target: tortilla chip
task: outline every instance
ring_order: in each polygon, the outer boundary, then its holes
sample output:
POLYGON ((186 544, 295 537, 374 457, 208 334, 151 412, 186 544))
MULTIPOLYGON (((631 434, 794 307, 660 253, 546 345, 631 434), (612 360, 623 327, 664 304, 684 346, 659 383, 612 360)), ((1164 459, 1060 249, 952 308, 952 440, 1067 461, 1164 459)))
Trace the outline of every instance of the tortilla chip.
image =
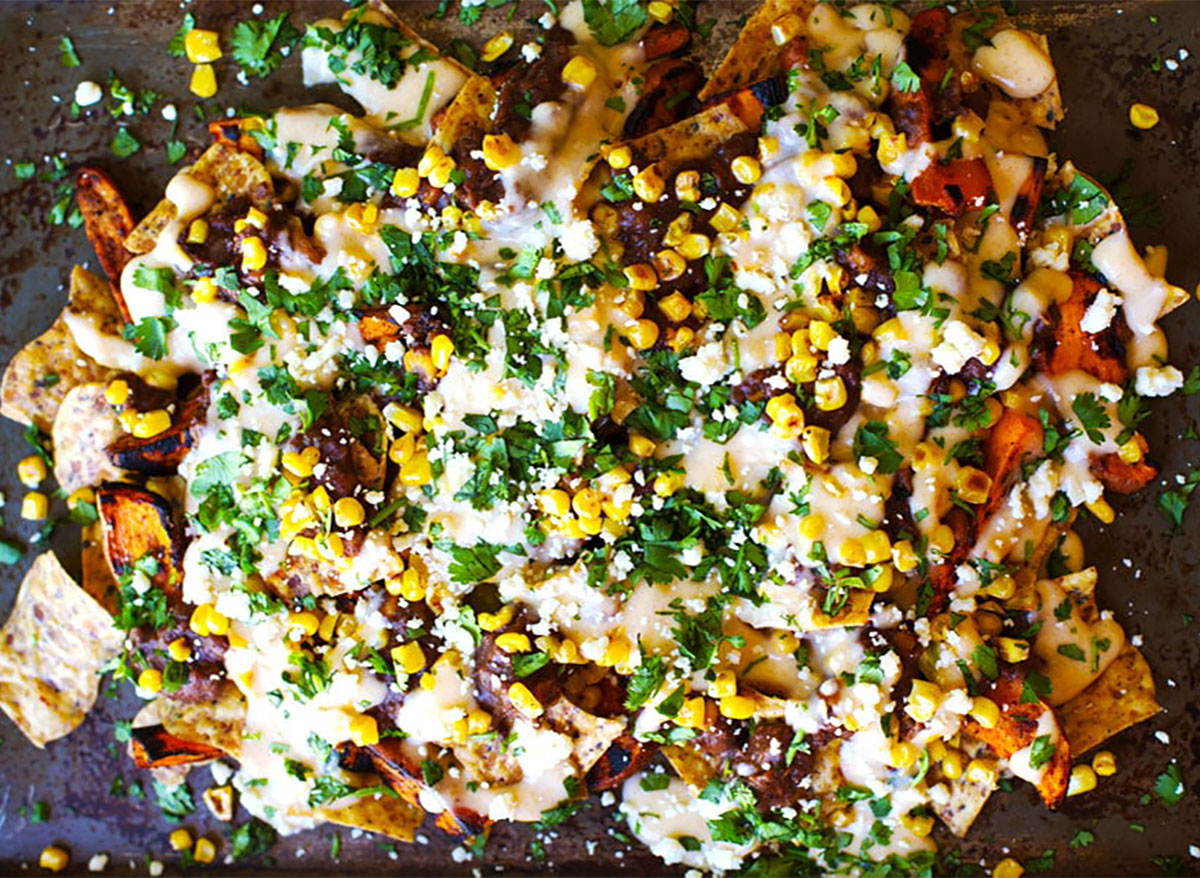
POLYGON ((817 630, 827 628, 865 625, 869 620, 871 608, 875 595, 873 591, 862 589, 855 589, 850 591, 846 604, 839 613, 831 616, 818 607, 813 608, 808 618, 800 620, 799 630, 804 631, 817 630))
POLYGON ((106 384, 95 382, 80 385, 71 389, 61 403, 51 429, 53 443, 54 475, 61 488, 69 494, 82 488, 92 487, 108 480, 120 480, 127 472, 112 463, 107 452, 110 443, 124 434, 113 408, 105 399, 106 384))
POLYGON ((497 95, 496 89, 489 78, 472 74, 451 103, 447 106, 436 124, 432 141, 448 153, 465 134, 474 130, 491 131, 491 117, 497 95))
POLYGON ((779 72, 779 48, 772 36, 772 25, 781 17, 788 14, 798 15, 805 24, 816 3, 812 0, 766 0, 746 22, 735 41, 698 95, 700 102, 739 89, 747 85, 773 76, 779 72))
POLYGON ((1125 729, 1157 714, 1161 709, 1156 700, 1156 688, 1150 667, 1138 649, 1128 643, 1100 677, 1081 693, 1055 710, 1074 756, 1092 749, 1125 729))
POLYGON ((229 683, 221 688, 220 692, 214 699, 188 703, 158 699, 165 702, 161 720, 163 726, 171 734, 184 740, 198 742, 217 748, 235 758, 240 758, 247 707, 245 697, 235 685, 229 683))
MULTIPOLYGON (((931 797, 930 805, 935 814, 956 837, 964 838, 982 810, 996 787, 993 783, 968 780, 964 775, 953 781, 941 776, 941 784, 949 790, 949 797, 945 802, 931 797)), ((963 749, 967 759, 973 758, 986 749, 980 742, 963 738, 963 749)))
POLYGON ((80 725, 96 699, 101 669, 119 652, 124 635, 113 626, 109 613, 70 578, 52 551, 38 556, 23 580, 13 609, 0 634, 0 707, 37 747, 42 748, 49 742, 64 736, 80 725))
POLYGON ((337 825, 364 830, 401 841, 411 843, 425 816, 424 810, 397 797, 382 795, 376 797, 366 796, 351 799, 347 805, 338 808, 324 807, 317 809, 316 814, 319 818, 337 825))
POLYGON ((81 554, 82 571, 81 584, 84 591, 105 608, 111 615, 115 615, 119 609, 118 583, 111 569, 104 551, 102 528, 98 521, 83 527, 81 554))
POLYGON ((678 776, 687 784, 694 794, 698 794, 716 774, 716 770, 704 753, 689 742, 682 744, 675 744, 662 747, 660 751, 670 764, 678 776))
POLYGON ((70 292, 66 312, 74 318, 87 320, 91 322, 96 332, 107 336, 122 337, 125 321, 110 286, 99 276, 77 265, 72 271, 70 279, 70 292))
MULTIPOLYGON (((1040 94, 1030 98, 1013 101, 1021 111, 1023 116, 1032 125, 1053 130, 1066 114, 1057 75, 1050 85, 1040 94)), ((1025 33, 1038 43, 1047 56, 1051 54, 1048 40, 1045 35, 1026 31, 1025 33)))
POLYGON ((586 774, 623 732, 626 724, 624 719, 609 719, 589 713, 564 697, 554 702, 546 709, 545 718, 547 725, 555 731, 573 738, 572 755, 580 774, 586 774))
MULTIPOLYGON (((211 145, 186 172, 215 189, 219 202, 238 195, 245 195, 256 205, 263 206, 269 203, 274 193, 271 179, 264 165, 254 157, 222 139, 211 145)), ((138 225, 125 241, 125 247, 134 254, 150 253, 162 231, 176 219, 177 209, 171 201, 163 199, 138 225)))
POLYGON ((708 157, 721 145, 735 135, 749 130, 744 122, 725 104, 718 104, 677 123, 650 133, 640 138, 627 142, 634 154, 639 165, 664 161, 663 173, 667 174, 671 169, 692 161, 708 157))

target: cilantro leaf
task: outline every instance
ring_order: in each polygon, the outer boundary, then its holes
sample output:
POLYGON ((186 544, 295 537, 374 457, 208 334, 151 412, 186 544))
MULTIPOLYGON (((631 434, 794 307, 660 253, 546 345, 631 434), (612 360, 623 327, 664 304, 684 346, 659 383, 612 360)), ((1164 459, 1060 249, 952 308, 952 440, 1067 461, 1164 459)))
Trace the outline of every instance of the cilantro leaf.
POLYGON ((635 669, 628 681, 625 705, 626 709, 632 711, 638 709, 644 704, 659 690, 666 678, 667 668, 662 656, 643 656, 642 661, 635 669))
POLYGON ((151 359, 160 360, 166 355, 168 349, 167 334, 177 326, 176 321, 169 317, 144 317, 135 324, 126 324, 123 331, 124 339, 132 341, 137 352, 151 359))
POLYGON ((236 827, 230 836, 230 855, 234 861, 249 858, 265 852, 273 846, 277 838, 277 833, 270 825, 257 818, 252 819, 236 827))
POLYGON ((1191 496, 1200 482, 1200 470, 1191 470, 1183 480, 1174 487, 1164 490, 1157 499, 1157 504, 1160 510, 1167 518, 1171 525, 1170 535, 1178 535, 1182 530, 1182 519, 1190 504, 1191 496))
POLYGON ((647 20, 646 10, 639 0, 609 0, 605 3, 600 0, 583 0, 584 18, 596 41, 605 46, 613 46, 628 40, 647 20))
POLYGON ((891 85, 898 91, 904 93, 915 93, 920 90, 921 82, 920 78, 906 61, 900 61, 894 69, 891 78, 891 85))
POLYGON ((120 127, 110 143, 110 150, 119 158, 127 158, 139 151, 141 147, 141 143, 129 132, 127 128, 120 127))
POLYGON ((79 67, 81 63, 80 59, 75 49, 72 39, 68 36, 64 36, 60 39, 59 48, 59 60, 62 66, 69 68, 79 67))
POLYGON ((267 21, 246 20, 235 25, 230 36, 230 55, 247 75, 265 77, 278 68, 284 60, 283 47, 292 48, 300 38, 300 34, 288 21, 289 14, 285 12, 267 21))
POLYGON ((1187 792, 1183 775, 1178 763, 1172 761, 1164 772, 1157 776, 1154 787, 1154 792, 1165 805, 1173 806, 1182 800, 1187 792))
POLYGON ((1112 424, 1105 407, 1092 392, 1078 394, 1072 403, 1072 409, 1089 440, 1094 444, 1100 445, 1104 442, 1103 430, 1108 429, 1112 424))
POLYGON ((173 56, 182 58, 186 56, 185 39, 187 34, 195 28, 196 23, 194 15, 189 11, 184 16, 180 26, 169 42, 167 52, 173 56))
POLYGON ((878 465, 877 471, 883 474, 889 474, 897 472, 903 461, 896 442, 888 438, 888 427, 884 421, 872 420, 859 427, 853 441, 853 452, 856 458, 871 457, 877 461, 878 465))

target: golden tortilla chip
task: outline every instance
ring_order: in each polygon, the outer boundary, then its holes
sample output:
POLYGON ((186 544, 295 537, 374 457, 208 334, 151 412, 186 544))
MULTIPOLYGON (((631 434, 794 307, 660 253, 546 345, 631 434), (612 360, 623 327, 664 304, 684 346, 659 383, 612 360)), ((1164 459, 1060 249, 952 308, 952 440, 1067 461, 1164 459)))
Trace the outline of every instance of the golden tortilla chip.
POLYGON ((581 775, 586 774, 623 732, 626 724, 623 719, 609 719, 589 713, 564 697, 552 703, 546 710, 545 719, 548 726, 555 731, 573 738, 572 756, 581 775))
POLYGON ((671 169, 692 161, 708 157, 721 145, 735 135, 749 130, 745 123, 738 117, 728 105, 722 103, 710 107, 691 117, 628 142, 639 164, 662 162, 664 175, 669 174, 671 169))
POLYGON ((716 770, 705 754, 690 742, 663 746, 660 751, 670 764, 678 776, 687 784, 694 794, 698 794, 716 774, 716 770))
POLYGON ((75 730, 95 703, 101 670, 119 651, 124 637, 113 625, 108 612, 71 579, 52 551, 38 556, 23 580, 13 609, 0 634, 0 707, 38 748, 75 730))
MULTIPOLYGON (((265 167, 259 160, 224 140, 218 140, 211 145, 185 173, 209 185, 216 191, 219 202, 240 195, 247 196, 256 205, 263 206, 269 203, 274 193, 272 181, 265 167)), ((142 254, 150 252, 162 231, 175 220, 178 208, 170 201, 164 198, 138 225, 124 243, 131 253, 142 254)))
POLYGON ((425 816, 424 810, 397 797, 381 795, 360 797, 349 800, 347 805, 338 808, 326 807, 319 808, 315 813, 319 818, 338 825, 367 831, 405 842, 411 843, 425 816))
POLYGON ((83 488, 95 486, 106 480, 120 481, 127 472, 113 464, 107 452, 110 443, 124 434, 113 408, 105 399, 106 384, 94 382, 80 385, 70 390, 62 401, 51 428, 54 462, 54 475, 61 488, 69 494, 83 488))
POLYGON ((103 278, 79 266, 75 266, 70 277, 70 293, 67 308, 67 314, 90 321, 97 332, 109 336, 122 337, 125 322, 110 286, 103 278))
POLYGON ((119 609, 118 583, 105 554, 101 524, 97 521, 83 528, 81 554, 82 569, 81 584, 84 591, 105 608, 111 615, 115 615, 119 609))
MULTIPOLYGON (((949 796, 945 801, 931 796, 930 804, 934 813, 954 835, 960 838, 965 837, 976 819, 982 811, 996 787, 991 783, 968 780, 964 775, 953 781, 942 776, 940 782, 949 792, 949 796)), ((986 749, 983 744, 972 739, 964 738, 963 747, 965 758, 970 759, 986 749)))
POLYGON ((779 46, 775 43, 771 27, 784 15, 796 15, 804 25, 815 6, 815 0, 766 0, 746 22, 735 41, 698 95, 700 102, 730 92, 770 77, 779 72, 779 46))
POLYGON ((491 117, 497 95, 496 89, 489 78, 471 74, 467 81, 436 122, 432 142, 449 153, 459 140, 476 130, 486 133, 491 130, 491 117))
POLYGON ((1156 700, 1156 688, 1150 667, 1138 649, 1128 643, 1097 680, 1081 693, 1055 710, 1069 743, 1072 755, 1079 755, 1097 746, 1125 729, 1157 714, 1161 709, 1156 700))
POLYGON ((235 685, 227 683, 214 699, 188 703, 159 699, 165 702, 161 718, 162 725, 169 733, 184 740, 203 743, 221 750, 235 758, 240 758, 247 707, 246 699, 235 685))

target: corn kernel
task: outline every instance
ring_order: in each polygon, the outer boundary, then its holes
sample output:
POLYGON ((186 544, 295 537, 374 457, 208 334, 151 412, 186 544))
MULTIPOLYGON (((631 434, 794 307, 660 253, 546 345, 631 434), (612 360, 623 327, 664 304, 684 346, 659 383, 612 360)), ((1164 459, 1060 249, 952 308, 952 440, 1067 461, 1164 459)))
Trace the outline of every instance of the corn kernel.
POLYGON ((169 838, 169 844, 176 852, 191 849, 193 841, 190 832, 184 828, 178 828, 170 833, 169 838))
POLYGON ((968 781, 990 785, 995 784, 998 776, 998 770, 994 760, 981 758, 974 758, 968 763, 964 775, 968 781))
POLYGON ((594 518, 599 516, 601 511, 599 494, 594 488, 586 487, 576 492, 572 500, 572 507, 576 514, 583 518, 594 518))
POLYGON ((799 523, 799 532, 802 537, 809 540, 815 540, 820 539, 824 532, 826 523, 824 517, 818 513, 811 513, 802 518, 799 523))
POLYGON ((657 202, 665 192, 665 182, 660 171, 656 165, 651 165, 634 176, 632 183, 635 195, 644 202, 651 203, 657 202))
POLYGON ((107 385, 105 392, 105 399, 110 405, 117 406, 123 405, 128 401, 130 394, 130 389, 128 383, 122 379, 115 379, 107 385))
POLYGON ((658 340, 659 334, 659 328, 654 321, 647 319, 639 319, 625 331, 625 335, 634 348, 640 351, 652 348, 658 340))
POLYGON ((664 0, 651 0, 647 7, 647 13, 650 18, 660 23, 665 23, 669 22, 674 12, 672 5, 664 0))
POLYGON ((901 815, 900 822, 911 833, 919 838, 925 838, 931 833, 934 825, 934 817, 927 815, 920 815, 916 816, 909 814, 901 815))
POLYGON ((741 213, 736 209, 723 201, 710 218, 710 225, 719 232, 723 233, 730 232, 737 228, 741 220, 741 213))
POLYGON ((506 632, 497 636, 496 641, 497 646, 506 653, 520 653, 529 652, 531 648, 529 637, 526 634, 517 632, 506 632))
POLYGON ((513 605, 505 605, 500 610, 495 613, 481 613, 478 617, 478 623, 481 629, 489 632, 493 632, 498 630, 509 624, 514 616, 515 611, 513 605))
POLYGON ((152 668, 147 668, 140 673, 137 679, 137 686, 142 689, 153 693, 157 693, 161 691, 163 684, 163 676, 160 670, 152 668))
POLYGON ((1106 524, 1111 524, 1115 519, 1115 512, 1109 503, 1105 499, 1101 498, 1100 499, 1085 503, 1086 507, 1097 519, 1106 524))
POLYGON ((185 35, 184 42, 185 53, 188 60, 194 64, 210 63, 221 58, 222 54, 219 44, 219 35, 216 31, 194 28, 185 35))
POLYGON ((668 331, 668 343, 672 350, 677 353, 685 349, 691 344, 695 337, 695 333, 691 328, 684 326, 685 327, 673 328, 668 331))
POLYGON ((867 557, 865 549, 861 541, 853 537, 849 537, 843 540, 839 550, 839 556, 842 564, 854 567, 862 567, 866 565, 867 557))
POLYGON ((419 487, 429 483, 432 479, 431 467, 426 453, 422 452, 414 455, 411 459, 402 465, 400 472, 400 481, 406 486, 419 487))
POLYGON ((672 495, 683 486, 685 478, 684 473, 674 472, 669 473, 661 473, 656 476, 653 485, 653 490, 658 496, 666 498, 672 495))
POLYGON ((392 194, 400 198, 409 198, 415 196, 419 188, 420 182, 420 175, 415 167, 403 167, 397 169, 392 181, 390 188, 392 194))
POLYGON ((345 528, 355 527, 363 522, 365 518, 365 511, 360 501, 352 497, 343 497, 336 501, 333 508, 335 522, 338 527, 345 528))
POLYGON ((1091 761, 1092 768, 1096 775, 1103 777, 1111 776, 1115 774, 1117 769, 1116 757, 1111 751, 1103 750, 1096 753, 1091 761))
POLYGON ((1066 794, 1068 797, 1083 794, 1095 789, 1097 782, 1096 772, 1089 765, 1076 765, 1071 771, 1066 794))
POLYGON ((208 240, 209 226, 205 220, 201 219, 195 219, 190 223, 186 239, 188 243, 197 244, 203 244, 208 240))
POLYGON ((70 858, 68 852, 61 848, 54 846, 47 846, 41 852, 39 859, 39 866, 43 869, 53 872, 59 872, 65 869, 69 863, 70 858))
POLYGON ((629 448, 631 453, 640 458, 648 458, 654 455, 656 446, 654 441, 648 437, 638 434, 631 434, 629 438, 629 448))
POLYGON ((588 58, 581 55, 576 55, 569 60, 563 68, 561 78, 564 83, 583 89, 591 85, 597 75, 597 69, 594 63, 588 58))
POLYGON ((658 286, 658 276, 653 266, 648 263, 638 263, 624 267, 623 272, 631 288, 642 291, 653 290, 658 286))
POLYGON ((438 374, 443 374, 448 369, 451 358, 456 350, 453 341, 447 334, 439 334, 432 337, 430 355, 438 374))
POLYGON ((969 714, 974 719, 983 727, 989 729, 995 728, 999 718, 999 709, 997 705, 992 699, 982 696, 978 696, 973 699, 969 714))
POLYGON ((66 502, 68 509, 72 511, 81 503, 95 504, 96 500, 95 493, 93 489, 89 487, 85 487, 72 492, 67 498, 66 502))
POLYGON ((455 160, 449 156, 439 161, 430 172, 428 176, 429 183, 434 187, 439 189, 444 188, 449 184, 451 176, 457 166, 455 160))
POLYGON ((605 157, 609 166, 615 170, 622 170, 629 167, 632 162, 632 149, 628 146, 619 146, 611 149, 606 152, 605 157))
POLYGON ((301 452, 289 451, 283 453, 281 460, 283 468, 288 472, 300 478, 306 478, 312 475, 313 469, 319 460, 319 450, 314 446, 310 446, 301 452))
POLYGON ((208 864, 214 861, 216 854, 216 848, 213 842, 207 838, 202 837, 196 840, 192 855, 195 862, 203 864, 208 864))
POLYGON ((311 612, 306 611, 302 612, 294 612, 289 615, 288 629, 296 628, 300 630, 304 636, 311 636, 317 632, 320 622, 317 616, 311 612))
POLYGON ((42 492, 32 491, 24 495, 21 506, 21 518, 28 521, 39 521, 47 518, 49 501, 47 496, 42 492))
POLYGON ((531 719, 541 715, 543 708, 541 704, 524 683, 514 682, 507 690, 508 697, 526 718, 531 719))
POLYGON ((955 548, 955 538, 954 533, 950 526, 945 524, 940 524, 934 528, 929 537, 928 544, 931 549, 942 555, 947 555, 955 548))
POLYGON ((820 320, 813 320, 807 328, 807 337, 813 348, 823 351, 827 350, 834 339, 838 337, 838 333, 828 322, 820 320))
POLYGON ((739 182, 749 185, 758 182, 762 175, 762 167, 756 158, 748 155, 742 155, 733 159, 730 168, 733 175, 739 182))
POLYGON ((499 171, 515 165, 521 158, 521 150, 508 134, 502 134, 496 135, 485 135, 482 144, 483 160, 488 169, 494 171, 499 171))
POLYGON ((711 250, 711 239, 706 235, 699 233, 689 233, 684 235, 677 247, 678 254, 686 260, 696 260, 707 256, 711 250))
POLYGON ((754 714, 755 706, 755 700, 747 696, 734 695, 721 698, 718 704, 720 714, 728 719, 741 720, 748 719, 754 714))
POLYGON ((18 464, 18 476, 21 483, 28 488, 36 488, 48 475, 46 464, 40 455, 31 455, 21 460, 18 464))
POLYGON ((1137 128, 1143 130, 1149 130, 1156 126, 1160 120, 1159 114, 1153 106, 1141 103, 1135 103, 1131 105, 1129 112, 1129 118, 1132 125, 1137 128))
POLYGON ((1144 451, 1141 445, 1144 441, 1140 435, 1136 435, 1129 440, 1118 447, 1118 455, 1121 460, 1126 463, 1137 463, 1141 461, 1144 455, 1144 451))
POLYGON ((1025 873, 1025 869, 1020 862, 1013 858, 1004 858, 996 863, 992 870, 991 874, 992 878, 1020 878, 1025 873))
POLYGON ((721 699, 737 695, 737 683, 736 676, 732 670, 725 670, 716 674, 714 680, 710 681, 707 688, 707 694, 713 698, 721 699))
POLYGON ((783 430, 789 435, 798 436, 804 428, 804 414, 793 394, 784 393, 775 395, 768 400, 765 410, 767 415, 776 426, 783 430))
POLYGON ((214 67, 207 63, 195 65, 190 81, 189 87, 191 92, 201 98, 209 98, 215 95, 217 91, 217 84, 214 67))
POLYGON ((1028 641, 1014 638, 1000 637, 996 642, 1000 657, 1006 662, 1013 664, 1019 663, 1027 659, 1030 653, 1030 645, 1028 641))
POLYGON ((1014 595, 1016 590, 1016 583, 1012 576, 1006 574, 997 577, 987 586, 982 591, 989 596, 997 599, 1003 601, 1011 599, 1014 595))
POLYGON ((514 42, 514 35, 508 31, 502 31, 491 38, 484 44, 481 55, 481 60, 489 63, 496 60, 508 51, 512 46, 514 42))
POLYGON ((168 647, 168 655, 173 661, 180 662, 185 662, 190 658, 192 651, 190 646, 186 638, 181 637, 172 641, 168 647))
POLYGON ((942 701, 943 695, 942 690, 934 682, 918 679, 914 679, 905 707, 905 711, 910 717, 919 722, 928 722, 936 712, 942 701))
POLYGON ((419 602, 426 597, 427 589, 418 570, 410 567, 400 576, 400 595, 409 602, 419 602))
POLYGON ((703 697, 687 698, 674 720, 677 724, 684 727, 697 729, 704 728, 706 724, 706 703, 703 697))
POLYGON ((893 586, 895 576, 893 567, 889 564, 879 566, 875 574, 875 578, 870 582, 871 589, 876 593, 881 594, 888 592, 893 586))
POLYGON ((943 776, 950 780, 956 780, 962 777, 964 770, 963 756, 960 750, 949 750, 941 761, 941 768, 943 776))
POLYGON ((959 497, 966 502, 972 504, 979 504, 985 502, 988 498, 992 483, 992 479, 985 471, 972 467, 960 467, 955 479, 955 486, 959 497))
POLYGON ((862 537, 862 543, 868 564, 878 564, 891 559, 891 543, 890 538, 886 531, 880 530, 873 530, 862 537))
POLYGON ((809 354, 794 354, 787 362, 785 370, 786 377, 794 384, 804 384, 816 381, 820 362, 816 356, 809 354))
POLYGON ((258 271, 266 265, 267 255, 265 246, 261 238, 255 237, 243 238, 241 246, 242 260, 242 271, 258 271))
POLYGON ((778 46, 783 46, 801 33, 804 28, 803 22, 799 15, 792 13, 787 13, 776 19, 771 26, 772 41, 778 46))
POLYGON ((160 409, 143 413, 137 417, 131 433, 138 438, 150 438, 158 435, 171 428, 171 417, 167 411, 160 409))
MULTIPOLYGON (((333 641, 339 617, 337 612, 326 614, 321 620, 317 632, 318 636, 322 639, 328 642, 333 641)), ((390 585, 392 580, 388 580, 384 587, 391 593, 390 585)))
POLYGON ((848 396, 842 376, 834 375, 834 376, 817 380, 814 387, 814 396, 817 407, 823 411, 831 411, 839 409, 846 404, 848 396))
POLYGON ((692 303, 681 293, 676 291, 658 301, 658 307, 669 320, 674 323, 680 323, 687 319, 692 313, 692 303))
POLYGON ((417 642, 411 641, 392 648, 391 657, 396 667, 407 674, 414 674, 424 669, 427 663, 423 650, 417 642))
POLYGON ((888 762, 894 768, 901 771, 906 771, 916 764, 920 754, 919 748, 910 741, 899 741, 890 745, 888 753, 888 762))

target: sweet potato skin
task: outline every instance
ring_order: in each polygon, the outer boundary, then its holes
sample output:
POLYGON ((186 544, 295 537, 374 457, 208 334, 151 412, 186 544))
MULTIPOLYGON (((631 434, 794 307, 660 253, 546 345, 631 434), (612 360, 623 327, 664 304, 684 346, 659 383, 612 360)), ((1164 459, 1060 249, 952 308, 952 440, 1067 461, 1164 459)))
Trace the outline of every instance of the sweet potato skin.
POLYGON ((670 125, 691 114, 695 108, 694 97, 703 81, 703 70, 691 61, 669 58, 657 62, 646 71, 642 95, 626 120, 623 129, 623 136, 627 139, 635 138, 670 125))
POLYGON ((95 168, 83 167, 76 172, 76 197, 84 222, 85 231, 108 280, 123 318, 128 323, 131 319, 130 311, 120 292, 120 277, 125 266, 132 257, 123 244, 135 226, 130 210, 113 181, 103 172, 95 168))
POLYGON ((1158 468, 1143 459, 1134 463, 1124 462, 1115 452, 1094 457, 1090 464, 1090 470, 1108 490, 1121 494, 1131 494, 1140 491, 1158 476, 1158 468))
POLYGON ((985 470, 992 480, 987 499, 978 512, 978 521, 982 523, 988 519, 1001 504, 1022 461, 1028 455, 1035 454, 1042 448, 1044 432, 1040 422, 1035 417, 1008 407, 1002 414, 987 436, 983 448, 985 470))
POLYGON ((646 60, 651 61, 666 57, 686 48, 690 41, 691 33, 682 21, 676 20, 666 23, 659 23, 649 29, 642 41, 642 49, 646 60))
POLYGON ((226 754, 219 749, 203 743, 188 741, 172 735, 161 725, 152 725, 132 729, 130 743, 133 758, 137 767, 145 769, 177 766, 217 760, 226 754))
POLYGON ((657 751, 657 745, 649 742, 640 742, 627 732, 618 737, 587 774, 587 784, 589 792, 601 792, 619 787, 630 777, 647 766, 657 751))
POLYGON ((912 196, 915 202, 921 205, 935 208, 948 215, 957 217, 967 210, 981 208, 986 204, 992 188, 992 180, 983 159, 962 159, 943 164, 933 164, 917 177, 912 183, 912 196))
POLYGON ((1070 273, 1073 287, 1070 298, 1055 307, 1035 331, 1034 348, 1034 363, 1040 369, 1052 375, 1059 375, 1074 370, 1081 370, 1104 382, 1123 385, 1128 377, 1128 370, 1125 364, 1116 327, 1110 326, 1097 333, 1086 333, 1080 325, 1085 314, 1102 285, 1092 276, 1075 271, 1070 273))
POLYGON ((180 404, 169 429, 153 437, 139 438, 129 434, 120 437, 108 447, 109 458, 118 467, 152 476, 175 475, 182 460, 194 445, 203 423, 208 403, 208 395, 203 390, 180 404))
POLYGON ((157 560, 158 570, 151 578, 152 585, 163 590, 171 598, 178 598, 181 592, 182 576, 182 539, 170 503, 156 493, 126 483, 106 483, 97 490, 97 505, 102 527, 105 553, 114 573, 119 576, 130 571, 139 559, 149 556, 157 560))
POLYGON ((241 151, 245 152, 261 160, 263 153, 262 148, 258 141, 247 132, 244 118, 233 118, 214 121, 209 123, 208 129, 214 141, 221 140, 227 141, 241 151))

